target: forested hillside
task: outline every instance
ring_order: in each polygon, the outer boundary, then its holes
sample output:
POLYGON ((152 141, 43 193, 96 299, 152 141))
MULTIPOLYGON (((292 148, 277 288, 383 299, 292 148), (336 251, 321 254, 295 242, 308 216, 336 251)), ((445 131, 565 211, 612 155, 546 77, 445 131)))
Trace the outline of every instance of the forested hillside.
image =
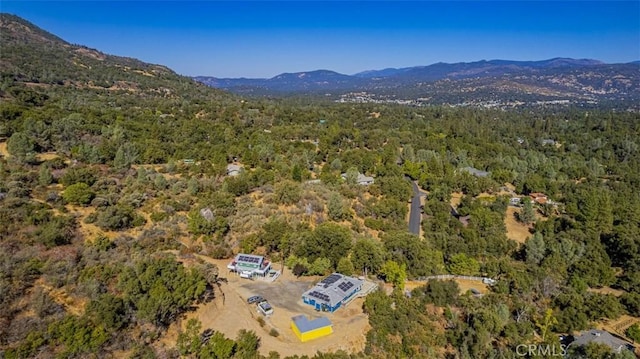
MULTIPOLYGON (((282 260, 298 275, 326 275, 336 270, 388 283, 390 294, 382 290, 370 294, 363 304, 371 325, 363 352, 318 353, 315 358, 517 358, 520 344, 546 344, 560 348, 560 336, 609 323, 623 316, 640 323, 640 117, 637 113, 578 109, 517 111, 388 105, 244 99, 205 87, 164 67, 109 55, 67 43, 15 16, 0 15, 0 355, 6 358, 95 357, 152 358, 156 357, 243 358, 268 357, 260 353, 260 335, 243 330, 233 339, 218 333, 203 342, 197 328, 171 339, 167 330, 196 306, 216 298, 225 275, 209 259, 231 258, 237 251, 266 254, 275 262, 282 260), (455 281, 432 281, 405 291, 406 282, 437 274, 480 275, 497 280, 486 294, 461 293, 455 281), (426 191, 421 236, 409 234, 406 219, 412 186, 406 176, 426 191), (517 222, 527 233, 521 244, 511 239, 505 223, 517 222), (355 183, 358 172, 376 178, 368 187, 355 183), (244 167, 238 176, 226 176, 230 162, 244 167), (485 177, 471 175, 467 166, 491 173, 485 177), (543 192, 549 199, 541 204, 528 199, 543 192), (518 208, 509 203, 513 197, 523 198, 518 208)), ((572 357, 605 358, 633 357, 632 353, 613 354, 597 345, 571 349, 572 357)), ((634 331, 619 334, 633 340, 634 331)))

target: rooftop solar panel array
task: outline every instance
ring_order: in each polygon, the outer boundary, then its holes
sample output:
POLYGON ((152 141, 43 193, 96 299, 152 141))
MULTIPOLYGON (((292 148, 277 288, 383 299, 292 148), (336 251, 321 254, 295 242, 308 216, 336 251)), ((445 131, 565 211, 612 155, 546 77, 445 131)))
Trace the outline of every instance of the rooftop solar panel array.
POLYGON ((346 292, 355 285, 352 282, 346 281, 342 283, 337 287, 340 289, 344 292, 346 292))
POLYGON ((323 301, 328 302, 329 300, 329 296, 323 293, 317 292, 318 291, 313 291, 309 293, 309 296, 319 299, 323 301))
POLYGON ((327 288, 329 286, 342 278, 343 277, 337 274, 333 274, 329 276, 321 281, 321 283, 323 283, 325 288, 327 288))
POLYGON ((352 277, 348 277, 338 273, 333 273, 319 282, 312 288, 303 294, 303 300, 308 304, 314 304, 308 301, 314 298, 316 302, 316 307, 320 304, 324 305, 326 304, 333 308, 350 296, 356 288, 362 285, 362 281, 352 277))
POLYGON ((260 257, 252 257, 240 255, 238 258, 239 261, 250 263, 256 263, 256 264, 260 262, 260 257))

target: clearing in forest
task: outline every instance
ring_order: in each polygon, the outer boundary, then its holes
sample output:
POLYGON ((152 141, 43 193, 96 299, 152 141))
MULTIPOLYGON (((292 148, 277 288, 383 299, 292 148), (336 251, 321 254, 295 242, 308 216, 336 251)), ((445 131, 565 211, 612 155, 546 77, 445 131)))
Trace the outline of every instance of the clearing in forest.
POLYGON ((7 142, 0 142, 0 156, 7 158, 10 156, 7 149, 7 142))
POLYGON ((188 319, 197 318, 202 324, 203 330, 208 328, 221 332, 229 338, 235 338, 240 329, 252 330, 261 338, 260 352, 265 356, 271 351, 278 351, 282 356, 303 355, 314 356, 318 351, 327 352, 334 352, 338 350, 344 350, 348 352, 358 352, 364 349, 366 333, 369 329, 368 316, 362 312, 363 298, 359 298, 334 313, 317 313, 312 306, 303 304, 301 298, 302 293, 320 279, 319 277, 296 278, 288 269, 274 282, 243 279, 227 271, 226 266, 230 260, 216 260, 208 259, 207 261, 216 264, 220 270, 221 277, 226 277, 228 281, 216 289, 216 298, 211 302, 198 306, 196 310, 187 314, 179 324, 172 325, 163 341, 166 346, 173 346, 172 339, 177 337, 177 328, 185 326, 188 319), (291 317, 304 313, 309 319, 325 315, 332 322, 334 331, 331 335, 303 343, 296 337, 290 327, 291 317), (274 313, 270 317, 265 317, 258 313, 255 305, 246 304, 246 299, 253 295, 260 295, 267 299, 274 309, 274 313), (273 328, 279 333, 277 337, 268 334, 273 328), (264 327, 257 321, 260 316, 265 320, 264 327))
POLYGON ((451 195, 450 203, 451 207, 456 208, 457 208, 461 201, 463 194, 462 192, 453 192, 451 195))
POLYGON ((509 206, 507 209, 505 218, 504 220, 507 232, 507 238, 515 241, 521 244, 525 243, 526 239, 533 235, 528 231, 534 226, 530 225, 526 225, 520 222, 516 218, 516 213, 519 213, 521 209, 515 207, 509 206))

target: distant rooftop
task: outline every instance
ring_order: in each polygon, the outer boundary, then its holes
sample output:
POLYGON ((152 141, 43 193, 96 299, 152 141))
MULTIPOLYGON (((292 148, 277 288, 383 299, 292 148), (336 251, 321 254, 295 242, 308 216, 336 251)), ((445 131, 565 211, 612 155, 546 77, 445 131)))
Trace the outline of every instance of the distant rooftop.
MULTIPOLYGON (((365 185, 373 184, 375 180, 373 177, 367 176, 361 173, 358 173, 356 180, 357 185, 358 184, 365 185)), ((346 180, 347 178, 348 177, 346 173, 341 173, 341 177, 346 180)))
POLYGON ((617 353, 619 353, 624 349, 633 351, 634 347, 628 342, 614 336, 610 332, 594 329, 587 331, 576 337, 575 341, 570 344, 580 346, 586 345, 590 343, 595 343, 607 345, 610 348, 617 353))
POLYGON ((488 177, 490 174, 490 172, 485 171, 477 169, 473 167, 463 167, 465 168, 461 168, 461 170, 466 172, 472 175, 479 177, 488 177))

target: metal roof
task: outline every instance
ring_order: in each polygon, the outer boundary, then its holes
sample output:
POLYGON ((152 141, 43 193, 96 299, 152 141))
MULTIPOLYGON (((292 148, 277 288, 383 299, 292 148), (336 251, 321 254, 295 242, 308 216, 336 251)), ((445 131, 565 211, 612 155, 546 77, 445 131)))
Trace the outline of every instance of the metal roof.
POLYGON ((623 349, 630 349, 634 347, 630 343, 624 340, 618 338, 614 336, 609 332, 595 329, 593 329, 583 333, 579 336, 574 339, 576 340, 569 345, 579 346, 586 345, 593 342, 606 345, 615 351, 619 353, 623 349))
POLYGON ((292 319, 299 331, 302 333, 308 332, 313 330, 332 325, 331 321, 326 317, 322 317, 311 320, 307 319, 307 317, 303 315, 293 316, 292 319))
POLYGON ((471 174, 478 177, 486 177, 490 175, 490 172, 484 171, 471 167, 465 167, 460 169, 471 174))
POLYGON ((363 283, 361 280, 337 273, 332 273, 303 294, 304 297, 312 298, 317 302, 326 304, 333 308, 346 297, 353 292, 354 287, 361 287, 363 283))

